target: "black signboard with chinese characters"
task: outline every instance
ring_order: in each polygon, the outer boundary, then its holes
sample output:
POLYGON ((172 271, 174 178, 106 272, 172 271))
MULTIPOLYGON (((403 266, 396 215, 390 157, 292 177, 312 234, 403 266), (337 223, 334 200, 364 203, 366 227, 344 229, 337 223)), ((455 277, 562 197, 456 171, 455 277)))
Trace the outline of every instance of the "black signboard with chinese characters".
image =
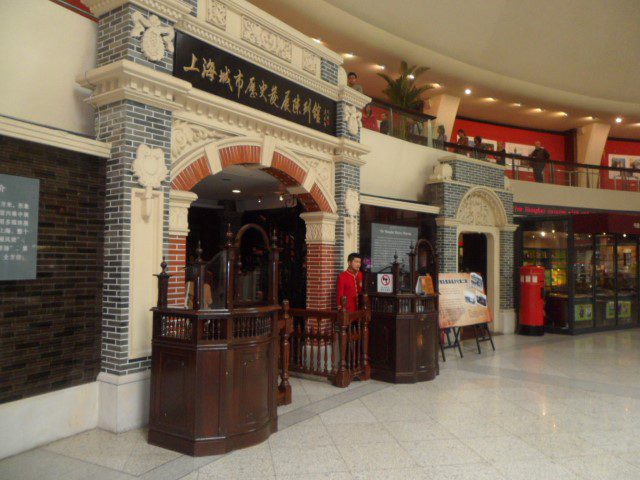
POLYGON ((39 180, 29 178, 0 174, 0 281, 7 280, 27 280, 36 278, 39 195, 39 180))
POLYGON ((211 45, 180 32, 176 32, 174 64, 174 76, 190 82, 194 87, 314 129, 335 136, 336 102, 313 91, 211 45))

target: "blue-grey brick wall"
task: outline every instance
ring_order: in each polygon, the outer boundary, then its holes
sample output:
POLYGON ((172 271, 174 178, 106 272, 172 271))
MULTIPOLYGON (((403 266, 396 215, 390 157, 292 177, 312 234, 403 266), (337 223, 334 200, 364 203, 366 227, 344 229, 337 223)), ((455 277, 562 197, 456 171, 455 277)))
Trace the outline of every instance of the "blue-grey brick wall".
POLYGON ((514 262, 514 254, 513 250, 514 238, 514 232, 508 231, 500 231, 500 283, 501 287, 500 292, 500 309, 514 309, 513 286, 514 262))
POLYGON ((347 126, 345 122, 345 108, 348 104, 345 102, 338 102, 337 106, 336 117, 336 137, 345 137, 356 142, 360 142, 361 127, 359 128, 358 135, 353 135, 348 131, 347 126))
MULTIPOLYGON (((112 143, 111 158, 107 160, 106 178, 105 258, 104 277, 102 335, 102 371, 119 375, 145 370, 150 367, 150 357, 128 359, 129 307, 129 278, 131 219, 131 196, 133 187, 140 187, 132 172, 132 165, 138 147, 142 142, 153 148, 161 148, 165 153, 165 165, 170 169, 171 112, 132 101, 127 100, 100 107, 96 115, 96 130, 98 139, 112 143)), ((163 233, 164 257, 168 256, 169 197, 170 184, 167 179, 162 186, 164 200, 163 223, 163 233)), ((154 281, 150 274, 149 281, 154 281)))
MULTIPOLYGON (((358 192, 360 191, 360 168, 361 167, 343 162, 337 162, 335 165, 335 193, 334 197, 337 205, 337 213, 339 217, 336 224, 336 232, 335 271, 340 272, 346 268, 343 259, 345 251, 344 238, 345 238, 344 225, 344 219, 347 215, 345 204, 346 191, 351 188, 358 192)), ((356 218, 356 235, 359 231, 359 212, 356 218)))
POLYGON ((479 161, 470 161, 462 158, 447 162, 452 168, 452 179, 458 181, 476 185, 486 186, 493 189, 504 189, 504 173, 502 169, 492 167, 491 164, 483 165, 476 163, 479 161))
MULTIPOLYGON (((120 60, 129 60, 156 70, 171 74, 173 67, 173 54, 166 51, 163 59, 157 62, 152 62, 147 59, 142 52, 141 43, 142 36, 135 38, 130 35, 134 26, 133 14, 137 11, 143 14, 147 19, 151 13, 132 4, 126 4, 116 9, 99 17, 98 30, 97 67, 104 66, 120 60)), ((171 26, 171 22, 159 16, 161 24, 171 26)))
POLYGON ((321 59, 321 79, 325 81, 334 85, 338 85, 338 78, 339 66, 336 64, 325 59, 321 59))
POLYGON ((439 269, 441 273, 453 273, 457 272, 457 257, 458 253, 457 242, 457 232, 455 227, 438 226, 436 235, 437 242, 439 269))

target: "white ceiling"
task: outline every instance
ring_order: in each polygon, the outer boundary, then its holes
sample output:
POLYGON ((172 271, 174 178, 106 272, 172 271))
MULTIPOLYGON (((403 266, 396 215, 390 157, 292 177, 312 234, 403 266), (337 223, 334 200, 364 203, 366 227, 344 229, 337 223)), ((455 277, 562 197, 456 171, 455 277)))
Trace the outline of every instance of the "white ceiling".
POLYGON ((214 175, 207 176, 191 190, 198 195, 199 202, 208 202, 222 200, 238 200, 242 199, 273 196, 277 196, 283 190, 279 181, 267 173, 255 168, 249 168, 239 165, 233 165, 214 175), (240 190, 240 194, 233 193, 234 188, 240 190))
POLYGON ((374 74, 379 71, 378 64, 384 64, 392 76, 402 58, 411 63, 432 67, 422 81, 441 83, 443 87, 428 91, 427 96, 448 93, 462 97, 459 115, 505 123, 554 130, 566 130, 591 122, 590 116, 612 125, 611 136, 640 139, 640 0, 396 0, 250 0, 256 5, 311 37, 320 38, 327 47, 339 53, 356 52, 355 59, 345 59, 344 69, 358 71, 366 94, 380 97, 385 82, 374 74), (614 118, 619 115, 625 119, 621 125, 615 125, 614 118), (473 95, 463 95, 464 88, 472 88, 473 95))

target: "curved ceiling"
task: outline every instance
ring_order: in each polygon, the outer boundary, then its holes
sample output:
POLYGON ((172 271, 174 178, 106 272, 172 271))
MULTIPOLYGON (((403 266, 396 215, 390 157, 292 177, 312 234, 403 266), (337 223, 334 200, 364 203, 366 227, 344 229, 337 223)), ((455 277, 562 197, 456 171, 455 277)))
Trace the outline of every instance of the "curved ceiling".
POLYGON ((431 66, 424 80, 439 83, 445 87, 429 91, 428 96, 445 93, 463 97, 458 114, 489 120, 538 128, 565 130, 593 121, 592 117, 612 125, 611 135, 640 139, 640 28, 637 23, 640 16, 640 0, 565 0, 561 2, 545 0, 315 0, 250 0, 256 5, 311 37, 320 37, 329 49, 342 53, 355 50, 357 57, 345 60, 344 69, 359 71, 365 93, 380 97, 384 82, 375 75, 378 64, 385 64, 390 75, 403 58, 410 63, 431 66), (614 117, 623 115, 624 123, 616 126, 614 117), (474 94, 467 97, 461 93, 469 86, 474 94), (513 108, 514 103, 524 104, 522 108, 513 108), (495 102, 487 101, 487 97, 498 98, 495 102), (545 110, 536 115, 533 108, 545 110))

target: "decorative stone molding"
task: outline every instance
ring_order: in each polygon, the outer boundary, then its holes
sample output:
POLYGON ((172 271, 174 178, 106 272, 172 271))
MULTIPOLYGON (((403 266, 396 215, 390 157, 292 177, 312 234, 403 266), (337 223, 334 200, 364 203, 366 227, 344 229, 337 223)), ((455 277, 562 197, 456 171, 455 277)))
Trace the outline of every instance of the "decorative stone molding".
POLYGON ((339 143, 336 147, 334 155, 334 162, 342 162, 351 164, 357 166, 363 166, 366 162, 361 157, 371 151, 370 147, 365 146, 358 142, 356 142, 344 137, 339 138, 339 143))
POLYGON ((465 162, 478 165, 483 167, 495 169, 504 171, 508 169, 508 166, 498 164, 483 160, 476 159, 459 154, 454 155, 448 155, 437 160, 441 163, 461 162, 465 162))
POLYGON ((242 16, 242 39, 260 48, 265 51, 278 57, 288 62, 292 62, 292 46, 291 42, 255 21, 248 17, 242 16))
POLYGON ((512 190, 512 182, 510 178, 505 175, 504 180, 504 190, 511 192, 512 190))
POLYGON ((362 126, 362 112, 353 105, 346 105, 344 108, 344 122, 349 133, 354 136, 358 135, 362 126))
POLYGON ((318 65, 320 60, 318 56, 317 56, 307 49, 302 49, 302 68, 307 71, 313 75, 317 75, 318 65))
POLYGON ((346 189, 344 204, 345 202, 345 209, 348 216, 354 218, 358 216, 360 208, 359 194, 357 190, 350 188, 346 189))
POLYGON ((433 173, 429 178, 429 180, 439 180, 437 181, 446 180, 451 180, 453 172, 452 168, 449 164, 445 163, 440 163, 434 166, 433 173))
POLYGON ((227 7, 221 2, 217 0, 208 0, 207 5, 207 14, 206 18, 207 22, 211 24, 224 30, 226 29, 227 21, 227 7))
POLYGON ((436 223, 437 227, 450 227, 455 228, 462 224, 459 220, 451 218, 445 217, 437 217, 436 219, 436 223))
POLYGON ((136 11, 133 15, 134 26, 131 33, 132 37, 137 38, 141 36, 141 46, 143 54, 151 61, 159 61, 163 59, 166 51, 173 53, 174 49, 173 43, 175 32, 172 27, 162 25, 157 15, 151 15, 146 19, 141 12, 136 11))
POLYGON ((89 8, 94 16, 99 17, 125 4, 129 3, 133 4, 167 19, 174 22, 185 15, 188 15, 191 11, 192 7, 184 2, 179 0, 83 0, 83 3, 89 8))
POLYGON ((306 244, 335 244, 335 227, 338 215, 332 213, 320 212, 307 212, 301 214, 300 217, 305 221, 306 227, 306 244))
POLYGON ((305 158, 305 162, 309 164, 311 170, 315 173, 315 177, 319 183, 321 183, 333 196, 333 171, 331 162, 323 161, 318 159, 310 158, 305 158))
POLYGON ((198 198, 196 194, 191 192, 176 190, 170 190, 169 217, 169 235, 176 236, 187 236, 189 232, 188 223, 188 211, 191 204, 198 198))
POLYGON ((137 149, 136 153, 136 157, 133 162, 132 168, 134 174, 138 179, 139 184, 147 189, 156 189, 161 187, 162 181, 166 179, 168 172, 164 160, 164 152, 159 148, 151 148, 145 144, 140 144, 137 149))
POLYGON ((501 227, 507 224, 507 217, 502 203, 495 193, 488 189, 480 187, 470 189, 463 198, 458 208, 456 218, 460 223, 468 225, 473 225, 494 226, 501 227))
POLYGON ((507 224, 499 228, 501 231, 510 232, 514 232, 518 229, 519 225, 515 224, 507 224))
POLYGON ((166 179, 168 172, 164 160, 164 152, 158 148, 151 148, 145 144, 140 144, 137 149, 135 158, 132 165, 132 169, 134 174, 138 179, 139 184, 145 188, 142 198, 142 216, 145 221, 149 220, 152 212, 149 206, 154 195, 153 190, 161 187, 162 181, 166 179))
POLYGON ((434 214, 438 215, 440 212, 440 207, 418 203, 404 201, 362 194, 360 196, 360 203, 366 205, 376 206, 388 208, 434 214))
POLYGON ((168 74, 156 71, 128 60, 121 60, 105 66, 93 69, 76 78, 76 82, 84 87, 93 89, 93 93, 86 101, 97 107, 123 100, 132 100, 141 103, 172 111, 183 108, 186 95, 192 88, 190 83, 176 78, 168 74))
POLYGON ((223 134, 219 131, 196 124, 183 121, 177 119, 173 122, 171 134, 171 147, 172 161, 176 160, 188 149, 202 142, 214 141, 223 138, 223 134))
POLYGON ((357 109, 361 110, 367 104, 371 102, 371 98, 364 94, 346 85, 342 85, 344 86, 338 87, 338 93, 337 100, 346 102, 346 103, 354 105, 357 109))

